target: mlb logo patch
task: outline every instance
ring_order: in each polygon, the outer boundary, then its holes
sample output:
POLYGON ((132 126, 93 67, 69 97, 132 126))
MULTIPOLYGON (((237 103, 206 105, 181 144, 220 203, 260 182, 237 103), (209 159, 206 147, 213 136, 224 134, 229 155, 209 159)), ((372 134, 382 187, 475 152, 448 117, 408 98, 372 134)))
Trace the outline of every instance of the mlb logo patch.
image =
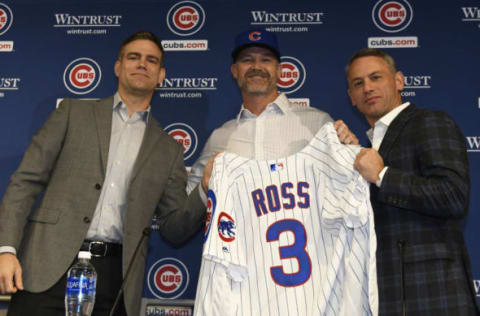
POLYGON ((272 163, 274 164, 270 164, 270 171, 274 172, 275 171, 279 171, 283 169, 284 167, 283 163, 272 163))

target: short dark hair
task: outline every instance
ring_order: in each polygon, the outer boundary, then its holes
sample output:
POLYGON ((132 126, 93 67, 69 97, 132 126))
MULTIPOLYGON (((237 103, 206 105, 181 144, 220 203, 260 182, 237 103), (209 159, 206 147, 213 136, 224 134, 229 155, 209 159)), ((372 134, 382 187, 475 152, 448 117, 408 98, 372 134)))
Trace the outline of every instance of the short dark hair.
POLYGON ((147 31, 145 31, 141 30, 143 31, 138 31, 126 38, 122 43, 120 47, 119 54, 119 59, 121 59, 123 52, 125 46, 130 43, 136 40, 148 40, 152 42, 158 47, 162 54, 162 57, 160 61, 160 66, 163 67, 164 51, 163 47, 162 46, 161 41, 153 32, 147 31))
POLYGON ((396 74, 397 70, 396 64, 393 58, 388 54, 381 50, 377 49, 365 48, 367 49, 362 49, 356 52, 349 60, 345 68, 347 76, 352 63, 357 59, 362 57, 366 57, 370 56, 382 58, 387 64, 392 74, 396 74))

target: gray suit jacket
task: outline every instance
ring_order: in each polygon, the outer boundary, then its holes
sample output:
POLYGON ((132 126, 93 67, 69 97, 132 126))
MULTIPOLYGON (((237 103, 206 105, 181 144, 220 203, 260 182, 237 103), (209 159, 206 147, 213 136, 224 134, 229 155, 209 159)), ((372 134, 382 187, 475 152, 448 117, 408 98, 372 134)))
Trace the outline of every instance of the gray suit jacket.
MULTIPOLYGON (((45 291, 60 279, 74 259, 85 237, 98 200, 105 177, 112 122, 113 96, 99 101, 86 101, 65 99, 32 140, 18 169, 12 176, 0 208, 0 244, 16 247, 23 270, 24 287, 31 292, 45 291)), ((159 215, 160 230, 163 237, 173 243, 182 243, 200 227, 204 217, 205 209, 197 191, 193 191, 187 199, 185 188, 187 179, 183 161, 183 148, 165 133, 157 121, 150 115, 140 150, 134 166, 127 198, 128 203, 125 222, 123 248, 123 269, 124 273, 145 227, 149 227, 154 213, 159 215)), ((147 246, 145 241, 127 282, 124 295, 126 308, 129 315, 138 315, 140 306, 147 246)))

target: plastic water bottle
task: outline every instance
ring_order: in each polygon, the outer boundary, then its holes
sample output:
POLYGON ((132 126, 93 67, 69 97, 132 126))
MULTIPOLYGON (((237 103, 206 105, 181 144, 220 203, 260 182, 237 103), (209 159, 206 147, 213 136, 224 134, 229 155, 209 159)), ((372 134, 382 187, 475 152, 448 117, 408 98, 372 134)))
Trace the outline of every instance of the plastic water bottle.
POLYGON ((90 316, 93 310, 95 299, 97 274, 94 268, 90 262, 91 257, 91 253, 87 251, 80 251, 78 255, 78 260, 69 270, 67 274, 67 279, 65 299, 66 316, 90 316))

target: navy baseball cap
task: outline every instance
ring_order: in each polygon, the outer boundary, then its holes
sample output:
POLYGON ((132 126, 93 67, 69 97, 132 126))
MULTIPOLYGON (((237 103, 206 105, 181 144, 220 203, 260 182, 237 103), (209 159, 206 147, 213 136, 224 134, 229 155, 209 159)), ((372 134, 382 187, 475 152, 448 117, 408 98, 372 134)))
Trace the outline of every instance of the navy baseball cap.
POLYGON ((240 51, 248 47, 257 46, 264 47, 272 51, 275 55, 278 61, 280 61, 280 55, 278 43, 276 35, 263 29, 251 29, 241 33, 236 36, 235 40, 234 49, 232 52, 233 61, 235 62, 237 58, 240 51))

